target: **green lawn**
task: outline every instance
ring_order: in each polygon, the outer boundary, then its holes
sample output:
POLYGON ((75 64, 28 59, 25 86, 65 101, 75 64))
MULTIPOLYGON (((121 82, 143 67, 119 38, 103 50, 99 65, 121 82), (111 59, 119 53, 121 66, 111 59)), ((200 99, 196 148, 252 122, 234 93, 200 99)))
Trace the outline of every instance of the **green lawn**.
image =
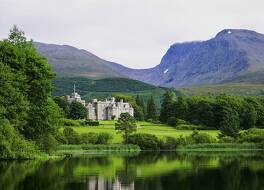
MULTIPOLYGON (((167 136, 175 137, 176 138, 182 135, 183 136, 187 136, 189 135, 194 131, 190 130, 177 130, 174 128, 167 125, 161 124, 155 124, 148 122, 138 122, 137 125, 138 127, 137 132, 142 133, 147 133, 155 135, 160 138, 167 136)), ((98 133, 105 132, 112 134, 114 138, 113 139, 112 143, 119 143, 123 140, 122 139, 121 135, 116 133, 114 125, 114 121, 100 121, 100 126, 96 126, 92 127, 86 126, 85 127, 81 126, 72 127, 77 133, 81 134, 90 132, 94 132, 98 133)), ((216 138, 219 132, 220 131, 214 130, 203 130, 200 132, 206 133, 211 135, 211 136, 216 138)))

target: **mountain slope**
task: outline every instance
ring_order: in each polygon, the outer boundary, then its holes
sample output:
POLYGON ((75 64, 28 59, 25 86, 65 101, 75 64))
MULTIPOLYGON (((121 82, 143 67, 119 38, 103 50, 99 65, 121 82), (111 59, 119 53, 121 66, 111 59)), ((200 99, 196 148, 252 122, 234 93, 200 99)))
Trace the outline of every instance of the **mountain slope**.
POLYGON ((217 34, 216 37, 207 41, 199 42, 177 43, 171 46, 162 59, 160 64, 153 68, 142 70, 134 70, 120 69, 119 72, 126 76, 152 84, 161 86, 174 87, 188 86, 221 83, 237 81, 247 82, 248 81, 257 83, 263 81, 262 73, 264 75, 264 35, 248 30, 233 30, 224 30, 217 34))
POLYGON ((89 78, 94 78, 117 77, 123 77, 120 73, 110 66, 116 64, 104 60, 87 51, 75 48, 75 47, 64 45, 47 44, 38 42, 34 45, 40 53, 47 57, 49 62, 52 66, 58 76, 81 76, 89 78))
POLYGON ((116 77, 129 78, 134 79, 158 86, 171 87, 177 87, 201 85, 211 84, 228 83, 243 82, 260 83, 264 81, 264 35, 250 30, 239 30, 227 29, 220 32, 213 38, 206 41, 182 43, 176 43, 171 46, 161 60, 160 64, 153 68, 147 69, 131 69, 116 63, 106 61, 94 55, 87 51, 78 49, 70 46, 64 46, 48 44, 36 43, 37 50, 47 57, 49 61, 59 76, 70 76, 85 77, 95 79, 116 77))

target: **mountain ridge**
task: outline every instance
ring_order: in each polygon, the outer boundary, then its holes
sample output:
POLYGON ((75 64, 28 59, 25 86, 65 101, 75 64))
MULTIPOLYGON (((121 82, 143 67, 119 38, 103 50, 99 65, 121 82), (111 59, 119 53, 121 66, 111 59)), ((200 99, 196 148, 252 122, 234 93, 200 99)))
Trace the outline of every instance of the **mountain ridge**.
POLYGON ((264 35, 251 30, 239 29, 224 29, 218 33, 212 38, 208 40, 177 43, 172 44, 162 58, 160 64, 152 68, 144 69, 132 69, 117 63, 107 61, 85 50, 75 48, 71 46, 62 46, 61 52, 52 50, 53 55, 48 44, 45 49, 38 45, 37 48, 42 54, 46 56, 55 69, 58 74, 62 76, 79 76, 93 78, 126 77, 157 86, 172 87, 177 87, 201 85, 216 84, 237 81, 247 82, 247 80, 253 82, 263 81, 261 76, 264 71, 264 35), (259 77, 253 75, 257 72, 259 77), (245 75, 245 81, 243 78, 245 75))

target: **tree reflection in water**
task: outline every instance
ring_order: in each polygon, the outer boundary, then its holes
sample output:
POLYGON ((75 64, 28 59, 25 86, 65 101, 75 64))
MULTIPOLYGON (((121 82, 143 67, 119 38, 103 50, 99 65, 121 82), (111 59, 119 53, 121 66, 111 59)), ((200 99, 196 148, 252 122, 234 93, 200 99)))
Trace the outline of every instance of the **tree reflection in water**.
POLYGON ((25 161, 21 162, 13 161, 0 161, 0 190, 31 190, 35 189, 42 190, 110 190, 172 190, 178 189, 189 190, 260 190, 264 189, 264 168, 263 157, 261 153, 225 154, 221 153, 217 154, 186 154, 178 155, 172 152, 168 153, 144 153, 134 156, 91 156, 67 158, 61 160, 39 161, 25 161))

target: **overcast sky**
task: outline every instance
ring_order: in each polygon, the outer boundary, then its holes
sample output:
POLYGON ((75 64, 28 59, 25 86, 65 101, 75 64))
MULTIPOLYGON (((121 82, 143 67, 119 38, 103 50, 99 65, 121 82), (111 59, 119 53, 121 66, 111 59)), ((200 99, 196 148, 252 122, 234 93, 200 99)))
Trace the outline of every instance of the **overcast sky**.
POLYGON ((264 0, 0 0, 0 38, 6 38, 10 27, 15 24, 26 33, 27 37, 40 42, 71 45, 81 49, 85 49, 104 59, 122 64, 129 67, 138 68, 145 68, 152 67, 158 64, 166 51, 172 43, 179 42, 197 40, 205 40, 214 37, 216 33, 226 28, 242 28, 255 30, 264 34, 264 0))

